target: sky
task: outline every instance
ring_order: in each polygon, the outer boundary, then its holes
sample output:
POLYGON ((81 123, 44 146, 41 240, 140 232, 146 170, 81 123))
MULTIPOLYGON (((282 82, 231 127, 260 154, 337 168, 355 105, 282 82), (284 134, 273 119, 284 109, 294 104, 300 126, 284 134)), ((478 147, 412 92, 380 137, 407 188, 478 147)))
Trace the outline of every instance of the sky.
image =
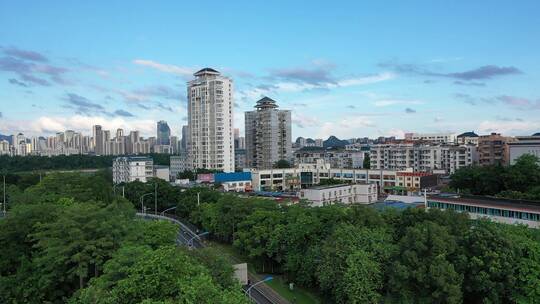
POLYGON ((234 127, 244 130, 244 112, 253 109, 254 103, 264 95, 276 100, 281 109, 292 109, 293 137, 326 138, 332 134, 341 138, 391 136, 402 137, 405 132, 456 132, 474 131, 480 134, 495 132, 511 135, 529 135, 540 130, 540 1, 483 1, 397 1, 95 1, 0 1, 0 134, 48 135, 68 129, 90 134, 92 125, 101 124, 106 129, 140 130, 143 136, 155 136, 157 120, 167 120, 174 135, 180 135, 181 126, 186 124, 186 83, 199 68, 211 67, 234 80, 234 127))

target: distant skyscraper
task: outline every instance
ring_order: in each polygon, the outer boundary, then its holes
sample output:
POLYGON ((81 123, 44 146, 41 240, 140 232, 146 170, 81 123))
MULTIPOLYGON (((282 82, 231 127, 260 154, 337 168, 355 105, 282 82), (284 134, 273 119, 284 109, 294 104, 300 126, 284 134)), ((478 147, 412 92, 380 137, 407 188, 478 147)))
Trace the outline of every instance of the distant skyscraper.
POLYGON ((95 154, 99 155, 103 155, 104 153, 104 137, 102 127, 99 125, 94 125, 93 128, 93 142, 94 150, 95 154))
POLYGON ((291 130, 291 110, 277 110, 278 106, 275 101, 267 97, 265 97, 256 102, 256 111, 249 111, 245 113, 246 154, 247 162, 247 166, 252 168, 265 169, 271 168, 277 161, 282 160, 291 161, 292 155, 291 130))
POLYGON ((170 140, 171 132, 169 127, 166 121, 158 121, 157 124, 157 145, 170 145, 170 140))
POLYGON ((180 142, 180 150, 184 152, 188 151, 187 150, 187 145, 189 134, 189 130, 187 125, 183 125, 185 126, 182 126, 182 138, 180 142))
POLYGON ((196 78, 188 83, 188 88, 187 92, 188 100, 188 126, 189 133, 187 145, 188 149, 189 160, 193 168, 203 168, 221 170, 225 172, 234 172, 234 166, 233 117, 233 88, 231 79, 223 76, 216 70, 209 68, 205 68, 193 74, 196 78))

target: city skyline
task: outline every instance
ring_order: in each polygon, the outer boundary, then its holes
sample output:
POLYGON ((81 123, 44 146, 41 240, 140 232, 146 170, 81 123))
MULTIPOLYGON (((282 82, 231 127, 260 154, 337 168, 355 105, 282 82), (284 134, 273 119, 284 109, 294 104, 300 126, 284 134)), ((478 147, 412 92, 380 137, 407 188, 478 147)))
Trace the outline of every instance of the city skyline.
POLYGON ((205 4, 163 2, 157 7, 126 2, 108 6, 97 2, 86 4, 65 3, 55 7, 38 2, 29 7, 16 3, 0 3, 0 134, 50 135, 68 129, 90 134, 92 125, 102 125, 104 129, 140 130, 142 136, 153 136, 157 120, 167 120, 172 134, 181 135, 181 126, 187 124, 186 84, 194 72, 208 66, 233 79, 235 88, 234 127, 244 131, 244 112, 252 109, 256 101, 265 96, 279 101, 282 108, 292 110, 292 137, 327 138, 330 134, 341 138, 391 136, 403 137, 405 132, 461 132, 473 130, 480 134, 498 132, 507 135, 529 135, 540 131, 540 95, 534 86, 540 79, 540 63, 535 52, 539 45, 540 28, 533 15, 540 7, 534 0, 504 5, 485 1, 438 4, 420 0, 421 5, 409 6, 405 3, 384 2, 373 4, 344 3, 337 5, 314 2, 309 6, 288 3, 267 5, 249 3, 205 4), (188 12, 204 9, 209 24, 197 23, 198 15, 188 12), (210 36, 214 47, 205 47, 210 36))

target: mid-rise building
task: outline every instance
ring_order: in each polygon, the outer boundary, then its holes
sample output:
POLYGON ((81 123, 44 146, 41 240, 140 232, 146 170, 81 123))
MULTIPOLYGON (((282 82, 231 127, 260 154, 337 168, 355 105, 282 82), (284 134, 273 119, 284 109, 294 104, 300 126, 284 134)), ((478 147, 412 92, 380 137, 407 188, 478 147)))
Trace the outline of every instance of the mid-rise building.
POLYGON ((428 144, 407 142, 405 143, 372 145, 370 152, 370 167, 373 169, 382 169, 402 171, 411 170, 415 172, 431 172, 435 170, 444 170, 448 173, 452 173, 460 168, 470 166, 476 163, 478 158, 476 146, 472 145, 460 145, 428 144))
POLYGON ((540 159, 540 133, 537 133, 531 136, 517 136, 514 141, 508 142, 506 143, 507 147, 507 159, 506 163, 510 165, 515 164, 516 160, 523 155, 527 154, 535 156, 540 159))
POLYGON ((113 160, 113 181, 115 184, 122 183, 137 181, 146 182, 150 178, 154 176, 153 162, 152 158, 146 157, 120 157, 113 160))
POLYGON ((508 143, 515 141, 515 139, 510 137, 501 136, 501 134, 493 133, 489 135, 480 136, 478 144, 479 162, 480 166, 495 165, 505 165, 508 158, 507 154, 506 145, 508 143))
POLYGON ((189 162, 188 157, 186 152, 180 152, 179 155, 171 156, 170 159, 170 175, 172 180, 174 180, 177 178, 178 174, 191 169, 189 162))
POLYGON ((330 164, 332 168, 350 168, 352 169, 363 168, 363 164, 367 151, 360 151, 339 149, 335 148, 327 149, 319 147, 304 147, 294 152, 294 163, 298 164, 303 163, 315 163, 319 158, 330 164))
POLYGON ((192 168, 202 168, 232 172, 234 171, 233 113, 233 83, 231 79, 223 76, 216 70, 209 68, 204 68, 194 74, 195 79, 189 82, 187 91, 188 113, 188 140, 187 145, 189 158, 192 168))
POLYGON ((455 144, 456 142, 456 134, 452 133, 409 133, 405 134, 405 140, 422 141, 426 141, 438 143, 449 144, 455 144))
POLYGON ((466 132, 461 134, 457 136, 457 143, 462 145, 465 144, 471 144, 476 146, 478 145, 479 137, 477 134, 471 131, 472 132, 466 132))
POLYGON ((258 100, 255 106, 256 111, 249 111, 245 113, 245 123, 247 166, 252 168, 263 169, 272 168, 274 164, 280 160, 284 160, 291 161, 292 157, 291 126, 291 110, 277 110, 278 106, 275 101, 267 97, 258 100))
POLYGON ((299 198, 307 200, 311 202, 311 206, 316 207, 324 206, 338 203, 345 204, 368 204, 376 202, 378 198, 378 194, 377 185, 373 183, 372 184, 361 183, 357 184, 342 184, 336 185, 318 186, 300 190, 299 198))

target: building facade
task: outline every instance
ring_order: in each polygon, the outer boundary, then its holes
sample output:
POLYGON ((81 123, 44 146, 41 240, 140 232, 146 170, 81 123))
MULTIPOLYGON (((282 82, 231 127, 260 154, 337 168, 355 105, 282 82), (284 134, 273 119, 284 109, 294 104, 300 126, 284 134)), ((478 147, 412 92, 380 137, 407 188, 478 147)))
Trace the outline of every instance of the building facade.
POLYGON ((415 172, 431 172, 435 170, 444 170, 450 174, 463 167, 471 166, 477 162, 478 156, 476 146, 472 145, 454 145, 434 144, 412 143, 400 143, 398 144, 388 144, 372 145, 370 153, 370 163, 372 169, 381 169, 402 171, 411 170, 415 172))
POLYGON ((492 165, 506 165, 508 157, 507 155, 506 144, 514 141, 514 139, 510 137, 500 136, 502 134, 492 133, 489 135, 480 136, 478 141, 479 165, 483 166, 492 165))
POLYGON ((154 176, 153 162, 152 158, 146 157, 120 157, 113 160, 113 182, 116 184, 120 183, 124 183, 136 181, 146 182, 150 178, 154 176))
POLYGON ((540 159, 540 133, 530 136, 517 136, 515 141, 506 143, 507 155, 507 159, 506 163, 510 165, 515 164, 516 160, 523 155, 527 154, 535 156, 540 159))
POLYGON ((255 106, 256 110, 245 112, 246 158, 248 168, 267 169, 272 168, 274 164, 280 160, 286 160, 290 162, 292 158, 291 117, 291 111, 287 110, 277 110, 278 106, 275 101, 267 97, 258 100, 255 106))
POLYGON ((220 170, 227 172, 234 172, 233 116, 233 83, 231 79, 223 76, 216 70, 209 68, 204 68, 194 74, 195 79, 189 82, 187 91, 188 101, 188 139, 187 146, 191 169, 202 168, 220 170))
POLYGON ((293 192, 312 187, 319 184, 321 180, 330 179, 334 179, 343 181, 347 183, 359 183, 376 184, 379 191, 393 190, 396 185, 396 179, 397 171, 389 170, 346 169, 331 168, 330 164, 320 160, 313 164, 300 164, 295 168, 252 170, 252 185, 254 191, 270 191, 293 192))
POLYGON ((321 159, 330 164, 332 168, 343 168, 354 169, 363 168, 363 164, 367 151, 361 151, 338 149, 326 149, 318 147, 304 147, 294 152, 294 164, 307 163, 316 163, 317 160, 321 159))
POLYGON ((369 204, 377 201, 378 197, 377 185, 373 183, 369 184, 362 183, 360 184, 347 184, 323 186, 319 186, 300 190, 299 198, 307 200, 311 202, 311 206, 316 207, 324 206, 337 203, 346 204, 369 204))
POLYGON ((170 141, 171 131, 166 121, 161 120, 157 122, 157 137, 156 135, 157 141, 157 145, 170 145, 170 141))

